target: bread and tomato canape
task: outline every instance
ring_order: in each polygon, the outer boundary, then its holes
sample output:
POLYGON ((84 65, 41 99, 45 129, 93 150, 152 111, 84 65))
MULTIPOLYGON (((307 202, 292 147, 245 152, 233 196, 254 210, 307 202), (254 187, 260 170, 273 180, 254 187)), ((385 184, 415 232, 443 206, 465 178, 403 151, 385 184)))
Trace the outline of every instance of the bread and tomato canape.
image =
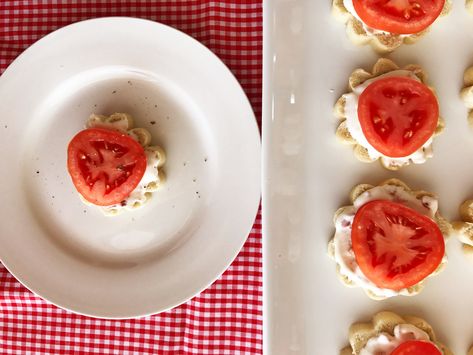
POLYGON ((371 321, 366 323, 354 323, 349 330, 349 345, 340 352, 340 355, 454 355, 443 343, 439 342, 431 325, 423 319, 415 316, 401 316, 393 312, 387 311, 376 313, 371 321))
POLYGON ((427 76, 419 65, 409 65, 401 68, 389 59, 381 58, 376 63, 371 72, 360 69, 356 69, 349 78, 349 93, 344 94, 335 104, 334 113, 340 122, 336 132, 337 137, 341 143, 353 146, 356 158, 363 162, 372 162, 379 160, 384 167, 390 170, 397 170, 410 164, 421 164, 434 155, 432 145, 434 137, 441 133, 444 128, 444 123, 439 114, 439 105, 433 89, 426 84, 427 76))
POLYGON ((356 45, 370 44, 375 50, 382 53, 391 52, 403 44, 413 44, 426 34, 431 26, 439 17, 447 14, 450 10, 452 4, 450 0, 333 0, 332 11, 335 17, 346 25, 346 31, 349 38, 356 45))
POLYGON ((335 233, 328 246, 328 253, 336 263, 337 273, 344 285, 351 287, 361 287, 371 299, 380 300, 400 295, 411 296, 418 294, 423 288, 426 279, 440 272, 446 263, 445 244, 452 231, 452 225, 442 217, 438 210, 438 199, 429 192, 412 190, 400 180, 390 179, 377 186, 362 184, 355 186, 350 194, 351 205, 340 208, 334 215, 335 233))
POLYGON ((129 114, 121 113, 115 113, 110 116, 96 115, 91 115, 84 130, 77 133, 69 143, 67 153, 67 167, 73 183, 83 201, 88 204, 97 206, 107 215, 114 215, 126 210, 132 210, 142 206, 164 181, 164 174, 162 168, 165 162, 165 154, 162 148, 151 145, 151 135, 149 131, 143 128, 134 128, 133 118, 129 114))

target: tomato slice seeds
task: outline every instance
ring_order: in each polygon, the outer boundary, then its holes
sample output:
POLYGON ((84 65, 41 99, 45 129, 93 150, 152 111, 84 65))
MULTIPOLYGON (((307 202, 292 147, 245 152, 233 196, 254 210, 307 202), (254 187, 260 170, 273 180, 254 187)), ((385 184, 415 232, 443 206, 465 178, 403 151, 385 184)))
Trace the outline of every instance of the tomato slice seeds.
POLYGON ((101 206, 109 206, 119 203, 128 197, 140 182, 146 169, 146 157, 143 147, 137 142, 126 134, 118 131, 101 128, 89 128, 78 133, 70 142, 68 148, 68 170, 74 184, 79 193, 89 202, 101 206))
POLYGON ((445 251, 445 243, 443 235, 435 221, 400 203, 383 200, 373 200, 360 207, 355 216, 352 227, 351 239, 356 261, 364 275, 378 287, 397 291, 414 285, 421 281, 437 269, 443 259, 445 251))
POLYGON ((385 156, 397 158, 411 155, 424 145, 433 135, 438 125, 439 113, 438 101, 432 91, 425 85, 420 82, 408 77, 398 77, 394 76, 381 78, 368 85, 359 97, 358 106, 358 118, 364 135, 368 141, 374 148, 385 156))

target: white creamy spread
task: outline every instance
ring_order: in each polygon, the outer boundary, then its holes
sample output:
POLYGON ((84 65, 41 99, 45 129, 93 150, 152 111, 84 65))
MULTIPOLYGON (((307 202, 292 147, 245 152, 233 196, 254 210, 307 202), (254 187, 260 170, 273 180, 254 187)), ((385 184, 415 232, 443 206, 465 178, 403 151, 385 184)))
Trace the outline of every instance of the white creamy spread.
MULTIPOLYGON (((118 204, 109 206, 100 207, 105 214, 116 214, 123 210, 131 210, 145 203, 148 198, 150 192, 147 188, 150 183, 159 184, 160 181, 158 168, 160 165, 160 159, 155 150, 144 147, 147 163, 146 169, 140 182, 137 186, 125 200, 118 204)), ((87 122, 87 127, 91 128, 96 127, 106 128, 118 130, 129 134, 131 137, 139 142, 138 137, 129 129, 127 120, 117 120, 113 122, 109 122, 98 119, 101 116, 92 115, 87 122)))
POLYGON ((389 157, 376 150, 368 141, 364 135, 358 118, 358 105, 359 97, 370 84, 380 79, 388 77, 407 77, 422 82, 412 71, 406 70, 396 70, 365 81, 364 83, 354 88, 353 92, 344 95, 345 101, 345 113, 347 128, 351 135, 356 141, 358 144, 367 149, 370 158, 374 160, 380 158, 386 166, 402 166, 412 162, 416 164, 421 164, 433 156, 433 151, 432 146, 433 136, 421 147, 415 152, 409 156, 397 158, 389 157))
POLYGON ((398 291, 389 289, 382 289, 377 286, 364 275, 357 263, 351 242, 351 235, 353 219, 358 209, 365 204, 374 200, 386 200, 400 203, 416 211, 421 214, 433 219, 438 209, 438 200, 429 196, 424 196, 419 200, 411 194, 400 187, 392 185, 384 185, 375 187, 361 194, 354 202, 353 206, 347 207, 337 218, 335 222, 336 231, 334 238, 334 258, 340 269, 340 273, 358 286, 370 291, 377 296, 382 297, 391 297, 399 295, 409 295, 409 289, 402 289, 398 291))
MULTIPOLYGON (((374 36, 378 34, 387 35, 392 35, 393 33, 388 32, 386 31, 375 29, 370 27, 360 18, 355 9, 352 0, 344 0, 343 2, 344 6, 350 14, 358 20, 360 21, 363 26, 364 29, 368 35, 374 36)), ((410 36, 410 34, 395 34, 403 38, 410 36)))
POLYGON ((431 342, 428 334, 422 330, 410 324, 399 324, 394 329, 394 336, 384 332, 374 337, 369 339, 365 347, 361 350, 360 355, 389 355, 400 345, 405 342, 413 340, 427 341, 431 342))

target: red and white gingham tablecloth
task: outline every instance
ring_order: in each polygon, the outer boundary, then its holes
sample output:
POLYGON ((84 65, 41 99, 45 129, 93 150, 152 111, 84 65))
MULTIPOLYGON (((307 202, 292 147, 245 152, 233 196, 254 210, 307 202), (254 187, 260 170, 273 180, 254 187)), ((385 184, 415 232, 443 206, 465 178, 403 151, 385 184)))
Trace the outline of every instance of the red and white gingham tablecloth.
MULTIPOLYGON (((261 219, 258 215, 252 231, 244 247, 230 268, 208 289, 187 303, 170 311, 157 315, 139 319, 119 321, 94 319, 73 314, 56 307, 29 292, 0 264, 0 354, 231 354, 262 354, 262 278, 261 219)), ((189 34, 203 43, 221 58, 237 77, 250 99, 259 122, 261 114, 262 74, 262 0, 164 0, 160 1, 142 0, 0 0, 0 74, 26 48, 46 34, 71 23, 91 18, 109 16, 129 16, 149 19, 172 26, 189 34)))

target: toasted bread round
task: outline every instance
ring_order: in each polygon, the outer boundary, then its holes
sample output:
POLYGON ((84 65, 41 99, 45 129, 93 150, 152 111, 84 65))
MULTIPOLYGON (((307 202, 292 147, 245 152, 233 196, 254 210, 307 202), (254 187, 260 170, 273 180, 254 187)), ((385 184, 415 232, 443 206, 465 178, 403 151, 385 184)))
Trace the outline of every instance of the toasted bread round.
MULTIPOLYGON (((353 146, 354 155, 360 162, 369 163, 379 160, 382 166, 387 169, 393 171, 398 170, 402 167, 411 163, 409 162, 404 165, 390 165, 381 158, 375 159, 371 158, 366 148, 360 145, 351 135, 347 127, 347 120, 345 111, 346 99, 344 95, 336 101, 333 112, 336 117, 340 122, 336 131, 336 138, 343 144, 353 146)), ((357 86, 361 85, 366 81, 384 74, 401 69, 410 71, 416 75, 422 83, 426 84, 427 76, 421 67, 417 65, 411 64, 401 68, 390 59, 380 58, 374 65, 371 73, 361 69, 354 70, 350 76, 348 86, 351 93, 357 86)), ((443 132, 445 125, 443 118, 439 117, 437 127, 433 137, 437 136, 443 132)), ((429 88, 435 93, 433 87, 429 88)))
MULTIPOLYGON (((119 214, 126 210, 133 210, 141 207, 151 199, 152 193, 156 191, 163 185, 166 180, 166 176, 163 167, 166 161, 166 153, 160 146, 151 145, 151 134, 147 129, 134 127, 134 119, 129 113, 114 113, 109 116, 97 114, 91 114, 86 124, 87 128, 98 126, 115 129, 125 132, 139 143, 144 149, 147 154, 154 156, 158 160, 156 180, 150 182, 144 187, 145 193, 141 200, 135 201, 131 204, 126 205, 126 209, 119 205, 100 207, 100 209, 106 216, 114 216, 119 214)), ((90 205, 86 200, 79 195, 85 204, 90 205)))

